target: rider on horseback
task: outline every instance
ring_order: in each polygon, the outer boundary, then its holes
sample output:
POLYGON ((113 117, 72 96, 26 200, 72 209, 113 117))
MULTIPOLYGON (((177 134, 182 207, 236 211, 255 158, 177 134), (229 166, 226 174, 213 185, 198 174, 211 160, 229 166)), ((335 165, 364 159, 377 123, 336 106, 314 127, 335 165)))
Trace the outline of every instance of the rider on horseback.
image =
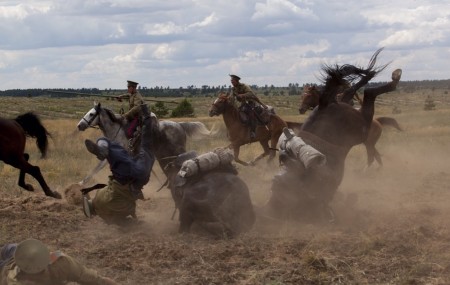
POLYGON ((127 87, 128 89, 127 94, 121 95, 116 98, 120 101, 123 99, 129 99, 129 108, 128 112, 127 112, 122 115, 124 119, 125 119, 129 122, 128 126, 126 130, 126 134, 129 139, 129 146, 132 151, 135 145, 138 140, 139 134, 138 128, 141 124, 140 120, 141 110, 141 105, 145 103, 142 96, 137 90, 137 86, 139 83, 133 81, 127 80, 127 87))
POLYGON ((238 82, 241 78, 236 75, 230 75, 231 79, 231 82, 233 86, 231 90, 231 95, 233 99, 240 102, 240 106, 238 106, 240 117, 243 123, 247 124, 250 128, 250 138, 253 139, 257 136, 255 134, 257 123, 257 114, 255 108, 262 106, 267 109, 266 105, 262 103, 256 95, 248 85, 238 82))

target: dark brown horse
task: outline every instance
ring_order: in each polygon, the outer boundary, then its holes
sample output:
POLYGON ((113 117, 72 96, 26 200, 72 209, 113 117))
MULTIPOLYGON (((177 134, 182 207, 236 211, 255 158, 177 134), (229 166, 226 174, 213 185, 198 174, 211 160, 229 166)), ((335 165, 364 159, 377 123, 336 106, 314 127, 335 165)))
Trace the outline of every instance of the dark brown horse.
MULTIPOLYGON (((381 156, 375 146, 381 135, 383 126, 391 126, 395 128, 400 131, 402 130, 399 125, 397 121, 393 118, 389 117, 379 117, 372 120, 367 139, 364 143, 366 148, 367 156, 367 167, 370 167, 375 159, 381 167, 383 165, 382 161, 381 156)), ((300 105, 299 112, 300 114, 304 114, 307 110, 312 109, 319 105, 319 95, 320 93, 318 89, 315 85, 310 86, 305 86, 303 94, 302 101, 300 105)), ((397 84, 400 78, 401 74, 401 70, 398 69, 393 72, 392 77, 392 82, 385 85, 388 87, 385 91, 383 88, 383 92, 389 92, 395 90, 397 84)), ((343 92, 337 95, 338 102, 343 95, 343 92)), ((356 97, 359 102, 362 103, 362 100, 358 97, 356 97)))
POLYGON ((229 147, 233 149, 235 161, 244 165, 254 164, 255 162, 268 155, 271 161, 275 156, 275 152, 278 141, 283 129, 289 125, 277 115, 273 114, 270 115, 270 119, 267 125, 258 125, 256 129, 256 134, 255 138, 251 139, 249 133, 249 127, 241 122, 238 108, 233 103, 228 95, 221 93, 213 103, 209 111, 209 116, 217 116, 222 115, 228 132, 229 139, 231 143, 229 147), (250 162, 245 162, 239 159, 240 146, 257 141, 260 143, 264 151, 263 153, 250 162))
MULTIPOLYGON (((348 104, 337 102, 336 97, 339 92, 339 87, 348 81, 357 81, 351 88, 353 93, 365 85, 388 65, 374 66, 381 49, 372 56, 367 69, 350 65, 323 66, 323 73, 325 77, 323 81, 324 87, 320 92, 319 103, 303 124, 302 129, 298 135, 309 145, 318 150, 326 156, 326 163, 322 166, 307 168, 303 164, 293 163, 286 163, 282 171, 274 177, 272 185, 272 194, 268 202, 262 209, 263 214, 276 218, 303 220, 308 221, 333 217, 329 204, 333 198, 343 178, 346 158, 351 148, 366 141, 368 136, 368 131, 373 121, 374 109, 374 104, 376 97, 392 88, 391 83, 379 87, 365 88, 361 110, 356 110, 348 104)), ((396 83, 400 78, 399 72, 394 74, 396 83)), ((289 157, 289 153, 280 153, 280 157, 289 157)), ((346 100, 349 93, 343 92, 346 100)), ((294 159, 283 159, 288 162, 294 159)))
POLYGON ((181 167, 183 162, 189 159, 198 159, 196 152, 192 151, 180 155, 166 166, 169 182, 176 207, 179 211, 179 217, 180 223, 179 232, 189 232, 192 224, 197 223, 210 232, 222 236, 234 237, 251 229, 255 221, 255 215, 248 188, 245 182, 239 176, 237 170, 229 163, 225 163, 214 169, 210 170, 202 170, 201 173, 186 179, 186 183, 179 183, 181 178, 177 175, 181 167))
POLYGON ((60 199, 61 195, 57 192, 51 190, 45 181, 38 166, 33 166, 28 162, 29 154, 24 152, 27 136, 35 138, 37 146, 41 153, 41 159, 46 156, 48 141, 47 137, 49 134, 36 115, 31 112, 29 112, 12 119, 0 118, 0 160, 20 170, 18 185, 28 191, 34 191, 33 185, 25 183, 25 174, 29 174, 37 180, 44 191, 45 195, 60 199))

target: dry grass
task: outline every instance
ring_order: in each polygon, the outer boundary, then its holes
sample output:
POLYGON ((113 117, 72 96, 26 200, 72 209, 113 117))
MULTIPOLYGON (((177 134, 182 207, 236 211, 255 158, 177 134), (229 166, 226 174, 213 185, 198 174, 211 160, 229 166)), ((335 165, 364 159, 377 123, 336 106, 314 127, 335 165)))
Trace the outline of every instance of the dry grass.
MULTIPOLYGON (((396 118, 404 129, 402 133, 386 126, 377 147, 383 157, 385 166, 379 170, 375 167, 364 171, 366 156, 364 147, 356 146, 347 159, 345 177, 332 204, 339 218, 336 224, 309 225, 286 221, 271 225, 257 224, 251 232, 234 240, 218 240, 197 232, 182 236, 177 234, 177 220, 171 220, 173 203, 167 190, 155 191, 162 184, 163 176, 159 167, 155 167, 156 174, 144 190, 147 201, 138 201, 138 217, 145 222, 138 228, 123 230, 105 224, 99 219, 86 220, 79 207, 44 197, 39 189, 35 194, 22 191, 17 185, 18 171, 1 163, 0 208, 0 244, 30 237, 41 238, 53 248, 61 248, 102 273, 115 278, 122 284, 450 284, 450 224, 448 220, 450 195, 450 178, 448 152, 450 144, 450 101, 435 90, 433 94, 439 101, 436 111, 423 111, 423 103, 426 93, 408 94, 397 92, 382 97, 383 103, 376 106, 376 116, 391 116, 396 118), (401 103, 402 113, 393 115, 391 107, 384 104, 395 100, 401 103)), ((30 161, 40 167, 50 186, 61 192, 69 185, 82 179, 97 163, 96 159, 85 150, 83 142, 86 138, 94 139, 101 135, 98 130, 93 129, 80 133, 75 128, 79 118, 92 106, 92 102, 84 102, 80 99, 22 99, 0 98, 1 111, 12 116, 32 109, 43 115, 43 122, 52 134, 49 157, 41 161, 33 140, 27 141, 27 150, 31 156, 30 161)), ((239 167, 240 175, 248 184, 254 204, 261 205, 269 198, 271 179, 278 170, 276 161, 270 164, 262 162, 256 167, 239 167)), ((222 136, 200 141, 189 141, 188 147, 202 153, 215 147, 227 145, 221 118, 210 118, 204 113, 193 118, 179 120, 198 120, 222 130, 222 136)), ((242 147, 242 158, 250 160, 261 151, 260 145, 254 144, 242 147)), ((286 112, 279 112, 284 119, 302 122, 307 116, 296 115, 296 105, 292 104, 286 112)), ((106 168, 95 179, 103 183, 109 172, 106 168)), ((210 98, 199 103, 206 110, 210 103, 210 98)), ((38 187, 36 182, 27 176, 27 181, 38 187)), ((274 101, 284 102, 285 98, 270 98, 274 101)))

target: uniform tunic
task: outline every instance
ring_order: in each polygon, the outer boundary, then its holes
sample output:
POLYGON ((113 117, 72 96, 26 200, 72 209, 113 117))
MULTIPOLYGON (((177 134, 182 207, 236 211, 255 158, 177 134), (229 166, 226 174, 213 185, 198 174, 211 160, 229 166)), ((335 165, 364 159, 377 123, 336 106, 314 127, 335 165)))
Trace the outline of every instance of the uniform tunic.
POLYGON ((28 274, 20 270, 12 257, 1 270, 0 281, 0 285, 62 285, 71 282, 76 282, 82 285, 99 285, 106 284, 105 279, 98 274, 95 270, 89 269, 71 257, 59 251, 50 253, 50 263, 45 271, 35 274, 28 274))
POLYGON ((124 114, 124 116, 127 120, 131 121, 132 120, 139 115, 141 110, 140 105, 144 104, 144 101, 142 95, 138 92, 137 92, 133 94, 129 94, 129 111, 124 114))
POLYGON ((239 108, 237 101, 239 101, 241 106, 247 100, 251 99, 252 98, 239 99, 238 100, 237 95, 248 93, 250 92, 251 93, 254 95, 254 94, 251 88, 247 85, 243 83, 238 83, 236 87, 232 87, 231 91, 232 99, 233 97, 233 102, 237 108, 238 106, 239 108))

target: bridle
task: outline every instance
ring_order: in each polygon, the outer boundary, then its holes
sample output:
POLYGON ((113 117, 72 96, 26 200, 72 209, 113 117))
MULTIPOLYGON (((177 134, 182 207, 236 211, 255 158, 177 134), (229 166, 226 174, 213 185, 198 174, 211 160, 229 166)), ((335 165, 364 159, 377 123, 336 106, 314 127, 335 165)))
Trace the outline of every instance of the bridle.
POLYGON ((218 115, 222 113, 223 113, 224 109, 225 109, 225 105, 227 98, 228 97, 224 97, 220 96, 219 98, 215 99, 213 103, 212 104, 211 110, 213 111, 214 115, 218 115), (217 103, 222 103, 221 107, 219 107, 218 108, 217 103))
POLYGON ((99 105, 95 105, 94 109, 95 111, 95 113, 88 121, 85 117, 85 116, 81 119, 84 121, 85 121, 90 128, 94 128, 99 129, 99 127, 97 126, 93 126, 92 123, 99 115, 99 111, 100 111, 99 105))
MULTIPOLYGON (((101 108, 99 104, 98 104, 94 106, 95 114, 88 120, 84 117, 81 119, 85 121, 90 128, 101 129, 100 126, 101 121, 99 120, 98 126, 96 126, 92 125, 92 123, 99 115, 101 110, 100 110, 101 108)), ((115 134, 111 139, 114 140, 116 139, 119 133, 122 128, 122 126, 120 123, 116 133, 115 134)))

